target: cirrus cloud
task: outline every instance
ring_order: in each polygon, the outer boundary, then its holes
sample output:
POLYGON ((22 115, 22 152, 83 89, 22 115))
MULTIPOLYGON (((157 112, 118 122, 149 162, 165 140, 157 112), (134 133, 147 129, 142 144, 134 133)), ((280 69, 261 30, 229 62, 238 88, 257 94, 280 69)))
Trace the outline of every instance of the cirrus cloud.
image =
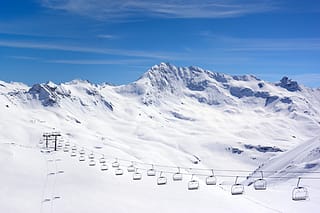
POLYGON ((162 1, 158 0, 119 0, 115 1, 107 0, 42 0, 42 5, 47 8, 59 10, 100 19, 123 19, 129 17, 151 17, 174 18, 223 18, 241 16, 249 14, 265 12, 274 10, 277 8, 276 1, 270 0, 262 0, 258 1, 254 0, 231 0, 227 1, 219 0, 204 0, 200 1, 194 0, 166 0, 162 1))

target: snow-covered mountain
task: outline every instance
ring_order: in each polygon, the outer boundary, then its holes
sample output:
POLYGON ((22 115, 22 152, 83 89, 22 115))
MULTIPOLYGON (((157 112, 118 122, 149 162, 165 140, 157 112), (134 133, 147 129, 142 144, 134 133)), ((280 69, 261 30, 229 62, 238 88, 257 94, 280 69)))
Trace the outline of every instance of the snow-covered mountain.
MULTIPOLYGON (((112 156, 110 162, 116 158, 158 165, 203 169, 212 168, 222 176, 235 176, 225 171, 230 170, 253 171, 259 169, 278 172, 266 174, 267 177, 278 176, 285 177, 276 181, 271 181, 275 188, 269 191, 273 200, 267 194, 254 201, 254 192, 250 191, 245 199, 241 200, 232 197, 218 198, 234 178, 220 178, 220 187, 213 192, 209 188, 197 195, 181 189, 181 185, 169 187, 152 196, 167 203, 171 208, 165 208, 154 200, 146 206, 145 201, 150 193, 147 189, 158 190, 157 186, 151 186, 150 179, 140 188, 127 179, 119 180, 111 174, 108 180, 120 187, 111 186, 111 195, 106 187, 99 190, 106 180, 102 180, 98 171, 93 171, 66 157, 65 153, 61 152, 53 156, 62 160, 61 166, 65 171, 64 177, 60 177, 60 193, 64 194, 60 206, 55 208, 59 212, 86 212, 91 208, 96 212, 102 212, 106 204, 102 203, 100 197, 107 197, 115 202, 111 205, 111 212, 139 212, 149 211, 154 208, 168 212, 191 212, 198 208, 190 202, 200 196, 203 211, 213 209, 229 212, 240 208, 244 213, 261 208, 263 212, 275 211, 292 212, 296 210, 318 208, 316 202, 308 202, 291 206, 290 194, 297 177, 320 171, 320 143, 319 139, 320 121, 320 89, 310 89, 284 76, 278 83, 267 82, 250 75, 234 76, 213 72, 196 67, 178 67, 165 63, 151 67, 139 80, 127 85, 115 86, 107 84, 97 85, 87 81, 77 80, 57 85, 52 82, 36 84, 30 87, 20 83, 12 83, 0 82, 1 118, 0 169, 2 174, 0 180, 8 183, 7 192, 16 199, 10 198, 4 193, 0 193, 0 205, 12 212, 22 212, 25 207, 34 210, 38 200, 43 198, 40 183, 33 184, 33 179, 43 183, 42 177, 47 167, 37 145, 44 132, 60 131, 65 141, 112 156), (25 193, 36 193, 31 199, 34 205, 25 202, 19 193, 19 182, 26 179, 25 193), (79 204, 89 197, 84 194, 72 199, 72 191, 95 194, 99 199, 91 201, 95 206, 79 204), (202 202, 209 202, 208 195, 218 199, 223 205, 214 208, 202 202), (186 200, 175 203, 165 199, 167 192, 174 201, 182 196, 186 200), (275 199, 285 195, 289 196, 283 207, 280 201, 275 199), (82 206, 74 210, 66 206, 69 202, 82 206), (132 203, 128 192, 138 194, 132 203), (20 207, 15 206, 9 200, 23 203, 20 207), (69 182, 76 177, 82 178, 73 184, 69 182), (284 189, 276 195, 278 187, 284 189), (90 190, 85 184, 94 185, 90 190), (229 207, 235 202, 239 206, 229 207), (69 184, 74 187, 64 189, 69 184), (30 168, 31 174, 24 169, 30 168)), ((312 181, 313 186, 319 189, 320 181, 312 181)), ((320 191, 314 190, 315 195, 320 191)), ((246 183, 250 184, 250 177, 246 183)))

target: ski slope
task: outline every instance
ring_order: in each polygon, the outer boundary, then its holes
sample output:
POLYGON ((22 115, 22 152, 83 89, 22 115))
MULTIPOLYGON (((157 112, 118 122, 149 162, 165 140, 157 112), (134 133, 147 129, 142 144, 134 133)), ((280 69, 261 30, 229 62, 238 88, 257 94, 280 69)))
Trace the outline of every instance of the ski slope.
POLYGON ((240 212, 316 212, 319 207, 320 179, 302 179, 310 177, 320 177, 319 162, 320 145, 319 136, 319 113, 320 93, 319 89, 310 89, 283 78, 280 83, 269 83, 252 76, 233 76, 207 71, 196 67, 182 68, 162 63, 151 68, 138 80, 128 85, 114 86, 106 84, 96 85, 86 81, 77 80, 59 85, 50 82, 29 87, 20 83, 12 83, 0 82, 0 120, 0 179, 3 184, 0 189, 0 207, 5 212, 117 212, 193 212, 197 211, 240 212), (62 147, 58 152, 43 153, 43 132, 62 132, 61 144, 69 143, 77 147, 77 157, 70 157, 70 152, 63 152, 62 147), (79 162, 79 149, 85 148, 87 157, 92 151, 97 159, 103 155, 107 158, 108 171, 101 171, 98 161, 95 167, 90 167, 87 158, 85 162, 79 162), (302 178, 301 185, 308 187, 310 198, 306 201, 296 202, 291 200, 291 193, 300 175, 302 178), (258 169, 272 172, 264 174, 269 184, 266 191, 255 191, 250 183, 259 176, 259 172, 252 173, 258 169), (236 196, 230 194, 230 189, 236 176, 240 176, 240 182, 245 184, 245 194, 236 196), (125 171, 133 160, 142 172, 142 180, 132 181, 132 174, 125 171), (207 186, 204 178, 212 172, 204 169, 214 169, 219 183, 215 186, 207 186), (119 164, 124 170, 124 176, 116 176, 111 165, 115 158, 122 159, 119 164), (177 167, 190 168, 195 169, 183 169, 183 182, 172 181, 172 173, 177 171, 177 167), (199 190, 190 191, 187 187, 193 173, 200 184, 199 190), (162 170, 169 181, 166 185, 157 186, 157 178, 162 170), (146 171, 152 164, 165 166, 155 166, 157 177, 146 177, 146 171))

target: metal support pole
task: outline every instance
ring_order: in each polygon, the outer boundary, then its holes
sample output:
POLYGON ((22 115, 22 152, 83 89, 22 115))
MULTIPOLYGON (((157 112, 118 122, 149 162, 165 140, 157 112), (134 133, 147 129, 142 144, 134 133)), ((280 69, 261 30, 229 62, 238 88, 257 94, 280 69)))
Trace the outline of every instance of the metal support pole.
POLYGON ((55 137, 55 142, 54 151, 57 151, 57 136, 59 135, 54 135, 55 137))

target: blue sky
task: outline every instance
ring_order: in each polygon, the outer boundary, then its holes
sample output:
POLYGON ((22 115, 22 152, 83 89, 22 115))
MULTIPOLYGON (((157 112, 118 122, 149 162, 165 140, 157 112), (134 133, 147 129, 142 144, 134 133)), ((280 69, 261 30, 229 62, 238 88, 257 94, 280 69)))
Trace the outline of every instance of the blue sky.
POLYGON ((320 1, 310 0, 204 0, 200 1, 192 0, 115 0, 1 0, 0 7, 0 79, 6 81, 21 81, 30 85, 39 82, 53 81, 59 83, 78 78, 90 80, 95 83, 107 82, 115 84, 123 84, 134 81, 153 65, 162 62, 169 62, 178 66, 186 66, 195 65, 207 69, 234 75, 239 74, 252 74, 269 81, 275 82, 285 75, 311 87, 320 87, 320 1))

